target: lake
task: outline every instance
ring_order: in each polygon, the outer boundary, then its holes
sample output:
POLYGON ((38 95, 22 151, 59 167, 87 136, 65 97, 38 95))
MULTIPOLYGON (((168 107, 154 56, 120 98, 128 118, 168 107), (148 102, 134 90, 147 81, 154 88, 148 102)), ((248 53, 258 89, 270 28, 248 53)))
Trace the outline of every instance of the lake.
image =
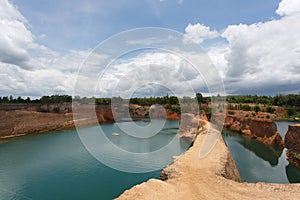
MULTIPOLYGON (((55 199, 111 199, 118 196, 128 188, 152 178, 159 178, 160 170, 142 173, 131 173, 119 171, 109 167, 100 162, 91 155, 84 146, 78 136, 75 130, 66 130, 41 134, 36 134, 10 139, 0 140, 0 199, 36 199, 40 200, 55 199)), ((231 152, 236 163, 243 181, 252 182, 262 181, 279 183, 300 182, 300 170, 287 162, 284 150, 280 148, 267 146, 254 140, 233 132, 227 130, 223 132, 223 136, 231 152)), ((154 136, 148 139, 132 137, 122 132, 117 124, 100 125, 110 142, 115 145, 126 151, 137 153, 143 153, 159 151, 163 146, 170 145, 171 152, 161 153, 161 158, 165 159, 166 165, 172 162, 172 157, 180 154, 186 150, 188 146, 187 143, 179 139, 177 134, 179 123, 178 121, 167 120, 163 130, 154 136), (112 134, 118 132, 118 136, 112 134)), ((138 169, 147 169, 158 166, 158 159, 149 160, 146 164, 142 161, 133 163, 131 155, 122 158, 112 155, 112 159, 125 169, 136 167, 138 169)), ((80 129, 80 131, 89 135, 98 134, 98 126, 94 126, 80 129)), ((277 122, 279 131, 284 135, 290 122, 277 122)), ((129 127, 136 123, 141 126, 147 126, 148 122, 142 121, 136 122, 123 122, 122 126, 129 127)))
MULTIPOLYGON (((36 134, 10 139, 0 140, 0 199, 35 199, 39 200, 68 199, 110 199, 115 198, 120 195, 123 191, 132 187, 151 178, 159 178, 160 170, 144 173, 129 173, 115 170, 103 164, 90 155, 86 149, 82 144, 75 130, 67 130, 41 134, 36 134)), ((186 150, 188 146, 184 141, 180 141, 177 134, 179 125, 177 121, 166 121, 164 129, 159 133, 147 140, 143 139, 139 140, 122 133, 116 124, 101 125, 107 137, 115 144, 126 150, 144 153, 148 151, 154 151, 159 149, 173 140, 172 147, 173 151, 173 156, 177 156, 186 150), (114 132, 119 132, 120 136, 112 136, 114 132)), ((97 126, 80 129, 88 134, 93 134, 97 132, 97 126)), ((130 158, 127 158, 128 164, 124 158, 120 162, 121 165, 128 165, 130 158)), ((172 160, 172 155, 164 158, 169 164, 172 160)), ((136 122, 142 126, 147 125, 147 122, 136 122)), ((134 122, 124 122, 127 127, 134 122)), ((155 159, 148 165, 156 164, 155 159)))
MULTIPOLYGON (((242 181, 251 182, 261 182, 284 183, 291 183, 300 182, 300 169, 288 163, 286 156, 286 149, 265 145, 253 139, 228 130, 223 130, 223 137, 235 161, 241 177, 242 181)), ((288 129, 288 125, 296 123, 297 122, 293 122, 281 121, 276 123, 279 131, 283 139, 288 129)))

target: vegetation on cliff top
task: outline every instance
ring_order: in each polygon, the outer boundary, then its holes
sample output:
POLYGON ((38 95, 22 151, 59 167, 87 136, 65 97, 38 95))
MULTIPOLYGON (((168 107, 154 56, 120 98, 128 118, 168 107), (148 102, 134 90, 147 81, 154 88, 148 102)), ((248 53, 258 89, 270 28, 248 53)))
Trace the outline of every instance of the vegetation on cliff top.
MULTIPOLYGON (((175 96, 170 96, 168 95, 160 97, 144 97, 140 98, 136 97, 129 100, 123 99, 120 97, 107 98, 85 97, 81 98, 77 96, 73 98, 68 95, 61 95, 43 96, 39 99, 32 100, 28 97, 24 99, 21 97, 13 98, 12 96, 8 96, 0 97, 0 103, 38 103, 42 104, 55 103, 72 102, 72 100, 76 100, 77 102, 84 103, 108 104, 112 101, 124 102, 128 102, 132 104, 137 104, 143 106, 150 106, 154 104, 158 104, 165 105, 167 109, 171 109, 173 112, 180 113, 180 107, 179 102, 182 103, 187 104, 195 102, 195 100, 203 105, 208 105, 211 101, 211 97, 204 97, 201 93, 197 93, 195 98, 185 96, 179 99, 175 96)), ((291 118, 300 117, 300 93, 298 94, 290 94, 284 95, 280 94, 273 97, 271 96, 245 95, 232 96, 227 96, 226 98, 228 105, 229 114, 233 114, 235 110, 239 110, 259 112, 265 112, 273 114, 277 114, 275 107, 282 107, 285 114, 285 118, 291 118)), ((209 106, 203 106, 202 109, 206 111, 206 112, 210 112, 209 106)))

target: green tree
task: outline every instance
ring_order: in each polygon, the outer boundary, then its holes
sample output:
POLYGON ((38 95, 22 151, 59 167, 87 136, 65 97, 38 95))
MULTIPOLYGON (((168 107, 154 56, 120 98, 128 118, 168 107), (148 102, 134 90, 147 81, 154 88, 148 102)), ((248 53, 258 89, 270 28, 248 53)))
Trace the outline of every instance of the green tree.
POLYGON ((296 112, 295 108, 293 107, 289 107, 285 110, 287 111, 287 115, 289 116, 293 116, 296 112))
POLYGON ((201 93, 196 93, 196 96, 198 103, 202 103, 203 101, 203 97, 201 93))
POLYGON ((254 106, 254 111, 257 112, 259 112, 260 111, 260 107, 257 105, 254 106))

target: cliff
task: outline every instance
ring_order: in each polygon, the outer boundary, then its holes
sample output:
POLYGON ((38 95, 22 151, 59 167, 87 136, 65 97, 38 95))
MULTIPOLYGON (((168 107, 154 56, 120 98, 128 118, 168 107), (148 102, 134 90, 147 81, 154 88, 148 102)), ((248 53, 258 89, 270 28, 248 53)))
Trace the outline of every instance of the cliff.
POLYGON ((194 114, 188 113, 184 113, 181 115, 180 126, 180 130, 179 134, 180 138, 187 140, 188 142, 192 144, 195 140, 198 134, 202 133, 205 131, 207 131, 209 124, 208 120, 204 112, 202 111, 201 110, 200 115, 195 116, 194 114))
POLYGON ((288 130, 285 137, 285 146, 287 149, 286 154, 290 163, 299 167, 300 167, 300 128, 300 124, 295 124, 297 125, 289 125, 288 130))
MULTIPOLYGON (((77 126, 87 126, 102 123, 111 123, 115 122, 115 117, 127 117, 140 118, 149 117, 149 106, 141 106, 133 104, 128 105, 123 108, 125 110, 120 110, 114 115, 110 104, 101 104, 97 105, 91 104, 85 104, 75 103, 72 108, 70 103, 63 103, 61 104, 47 104, 49 105, 33 104, 28 105, 26 104, 11 104, 7 105, 1 104, 0 113, 0 138, 12 137, 30 134, 34 133, 38 133, 71 128, 75 128, 75 120, 77 126), (59 108, 60 113, 52 113, 57 108, 59 108), (129 109, 130 116, 125 115, 129 109), (42 110, 48 112, 37 112, 37 110, 42 110), (97 118, 94 118, 96 112, 97 118), (73 114, 71 111, 75 109, 73 114), (59 105, 60 107, 54 107, 59 105)), ((181 116, 177 113, 167 109, 166 111, 166 115, 160 116, 159 112, 153 114, 154 118, 158 118, 163 117, 163 118, 179 120, 181 116)))
MULTIPOLYGON (((50 131, 66 129, 75 127, 73 117, 73 113, 67 113, 63 114, 44 112, 40 112, 24 110, 0 110, 0 138, 5 138, 25 135, 35 133, 49 132, 50 131)), ((110 123, 114 121, 112 114, 111 109, 104 106, 85 105, 81 105, 81 106, 76 118, 77 122, 76 123, 77 126, 87 126, 99 123, 110 123), (97 119, 92 119, 90 113, 96 110, 97 119)))
POLYGON ((149 118, 150 116, 153 118, 160 118, 174 120, 179 120, 181 115, 176 112, 173 112, 171 108, 167 109, 166 106, 157 105, 147 106, 143 106, 135 104, 129 104, 125 103, 123 104, 117 104, 113 111, 112 111, 110 103, 109 106, 110 111, 113 112, 116 119, 118 122, 118 119, 129 118, 149 118))
POLYGON ((300 199, 300 184, 280 184, 258 183, 242 183, 238 182, 239 176, 233 160, 229 151, 222 137, 220 137, 212 151, 204 159, 199 159, 199 152, 206 135, 204 131, 197 136, 192 147, 182 155, 175 160, 174 163, 163 169, 161 177, 164 181, 156 179, 151 179, 141 184, 137 185, 126 191, 116 199, 122 200, 143 199, 141 200, 164 199, 189 199, 193 200, 204 199, 224 199, 237 200, 244 199, 248 200, 257 199, 300 199))
POLYGON ((230 116, 230 115, 226 117, 225 121, 224 126, 230 129, 231 130, 239 132, 264 143, 268 145, 275 145, 283 147, 284 146, 284 142, 280 134, 277 129, 277 126, 274 121, 268 119, 250 118, 246 118, 235 116, 230 116))

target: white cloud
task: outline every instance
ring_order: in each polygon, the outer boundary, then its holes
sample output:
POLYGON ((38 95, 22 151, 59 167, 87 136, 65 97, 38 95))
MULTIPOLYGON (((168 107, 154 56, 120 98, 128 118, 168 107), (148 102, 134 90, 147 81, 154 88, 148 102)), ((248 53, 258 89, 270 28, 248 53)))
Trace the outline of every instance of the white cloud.
POLYGON ((40 37, 38 38, 42 39, 47 37, 47 35, 46 34, 42 34, 38 36, 40 37))
MULTIPOLYGON (((5 0, 0 1, 0 72, 1 76, 0 83, 0 96, 5 95, 19 95, 37 97, 44 95, 55 94, 72 94, 73 86, 77 71, 81 64, 90 52, 89 50, 83 51, 77 51, 71 50, 67 53, 63 55, 40 44, 35 41, 35 37, 27 27, 28 23, 25 17, 20 13, 16 7, 12 5, 9 1, 5 0)), ((45 37, 47 35, 43 34, 38 37, 41 38, 45 37)))
MULTIPOLYGON (((101 96, 115 96, 130 97, 132 93, 143 95, 148 95, 155 96, 162 95, 171 94, 168 90, 179 96, 191 96, 201 89, 206 87, 204 80, 199 71, 182 58, 172 53, 161 51, 157 51, 153 52, 148 52, 140 54, 133 58, 124 60, 119 60, 111 65, 104 72, 100 82, 99 82, 97 94, 101 96), (190 91, 194 89, 195 89, 194 93, 190 91)), ((181 55, 185 57, 188 55, 181 55)))
MULTIPOLYGON (((227 62, 226 73, 227 88, 229 88, 229 92, 244 93, 263 93, 267 88, 270 93, 281 93, 290 91, 294 91, 297 86, 299 90, 300 80, 300 28, 299 24, 300 18, 300 13, 291 14, 290 9, 285 9, 290 15, 282 17, 281 19, 273 20, 263 23, 258 23, 250 25, 241 24, 228 26, 226 30, 223 32, 222 37, 227 38, 229 51, 223 53, 227 62)), ((284 8, 290 8, 288 6, 284 8)), ((280 10, 283 12, 283 8, 280 10)))
MULTIPOLYGON (((298 25, 300 20, 300 1, 296 0, 282 0, 276 12, 283 17, 281 19, 271 20, 264 23, 260 22, 249 25, 243 24, 227 26, 221 35, 228 43, 212 46, 208 48, 208 54, 224 80, 228 93, 256 93, 263 94, 266 92, 273 94, 299 90, 300 80, 300 26, 298 25)), ((216 30, 212 32, 210 28, 201 24, 190 25, 190 24, 186 27, 185 42, 188 38, 200 44, 205 38, 212 38, 220 36, 216 30)))
POLYGON ((185 29, 185 33, 183 41, 186 43, 196 42, 197 43, 201 43, 206 39, 210 39, 215 38, 219 36, 219 33, 215 30, 210 30, 210 27, 204 25, 199 23, 193 25, 192 24, 188 24, 188 25, 185 29))
POLYGON ((216 69, 219 73, 221 78, 224 80, 226 77, 226 72, 228 64, 228 62, 225 57, 229 51, 230 50, 228 46, 228 45, 223 44, 225 45, 214 46, 209 48, 207 52, 207 53, 214 65, 216 69))
POLYGON ((21 13, 13 6, 6 0, 0 1, 0 60, 1 62, 13 64, 21 66, 25 68, 30 68, 28 61, 31 59, 27 51, 33 41, 33 36, 26 26, 27 21, 21 13))
POLYGON ((12 5, 8 0, 1 0, 0 3, 0 19, 6 19, 14 21, 14 20, 18 20, 24 23, 27 23, 27 21, 25 17, 19 12, 17 8, 12 5))
POLYGON ((291 15, 297 13, 299 13, 300 11, 300 1, 298 0, 282 0, 279 5, 278 10, 277 8, 276 13, 282 16, 291 15))
MULTIPOLYGON (((193 42, 200 43, 206 40, 222 36, 228 42, 209 47, 207 52, 225 82, 228 93, 256 93, 263 94, 269 90, 271 94, 299 90, 300 80, 300 25, 299 1, 283 0, 280 4, 276 12, 283 17, 279 19, 248 25, 242 24, 228 26, 222 34, 202 24, 190 24, 185 28, 184 43, 193 42)), ((2 0, 0 6, 0 96, 13 94, 28 96, 37 96, 53 94, 72 94, 73 86, 77 73, 78 68, 89 54, 89 50, 79 51, 71 50, 63 55, 38 43, 35 39, 46 37, 42 34, 36 37, 31 33, 27 19, 8 0, 2 0)), ((182 53, 183 57, 194 60, 202 67, 200 72, 191 67, 186 61, 172 54, 164 52, 150 52, 120 61, 109 67, 102 78, 103 84, 99 86, 99 93, 103 96, 110 96, 113 90, 125 95, 128 88, 139 89, 140 93, 145 88, 145 94, 162 95, 167 94, 164 87, 171 88, 179 95, 189 95, 186 88, 191 86, 198 91, 207 91, 205 80, 219 84, 220 80, 215 80, 216 74, 206 62, 203 66, 203 61, 207 61, 202 55, 190 53, 182 53), (157 82, 144 87, 144 83, 151 82, 157 82)), ((99 75, 103 70, 102 61, 108 59, 106 55, 93 54, 87 62, 88 69, 78 77, 83 83, 79 89, 89 96, 93 94, 99 75)), ((149 38, 149 42, 136 40, 128 41, 131 45, 145 45, 161 42, 156 38, 149 38)))

